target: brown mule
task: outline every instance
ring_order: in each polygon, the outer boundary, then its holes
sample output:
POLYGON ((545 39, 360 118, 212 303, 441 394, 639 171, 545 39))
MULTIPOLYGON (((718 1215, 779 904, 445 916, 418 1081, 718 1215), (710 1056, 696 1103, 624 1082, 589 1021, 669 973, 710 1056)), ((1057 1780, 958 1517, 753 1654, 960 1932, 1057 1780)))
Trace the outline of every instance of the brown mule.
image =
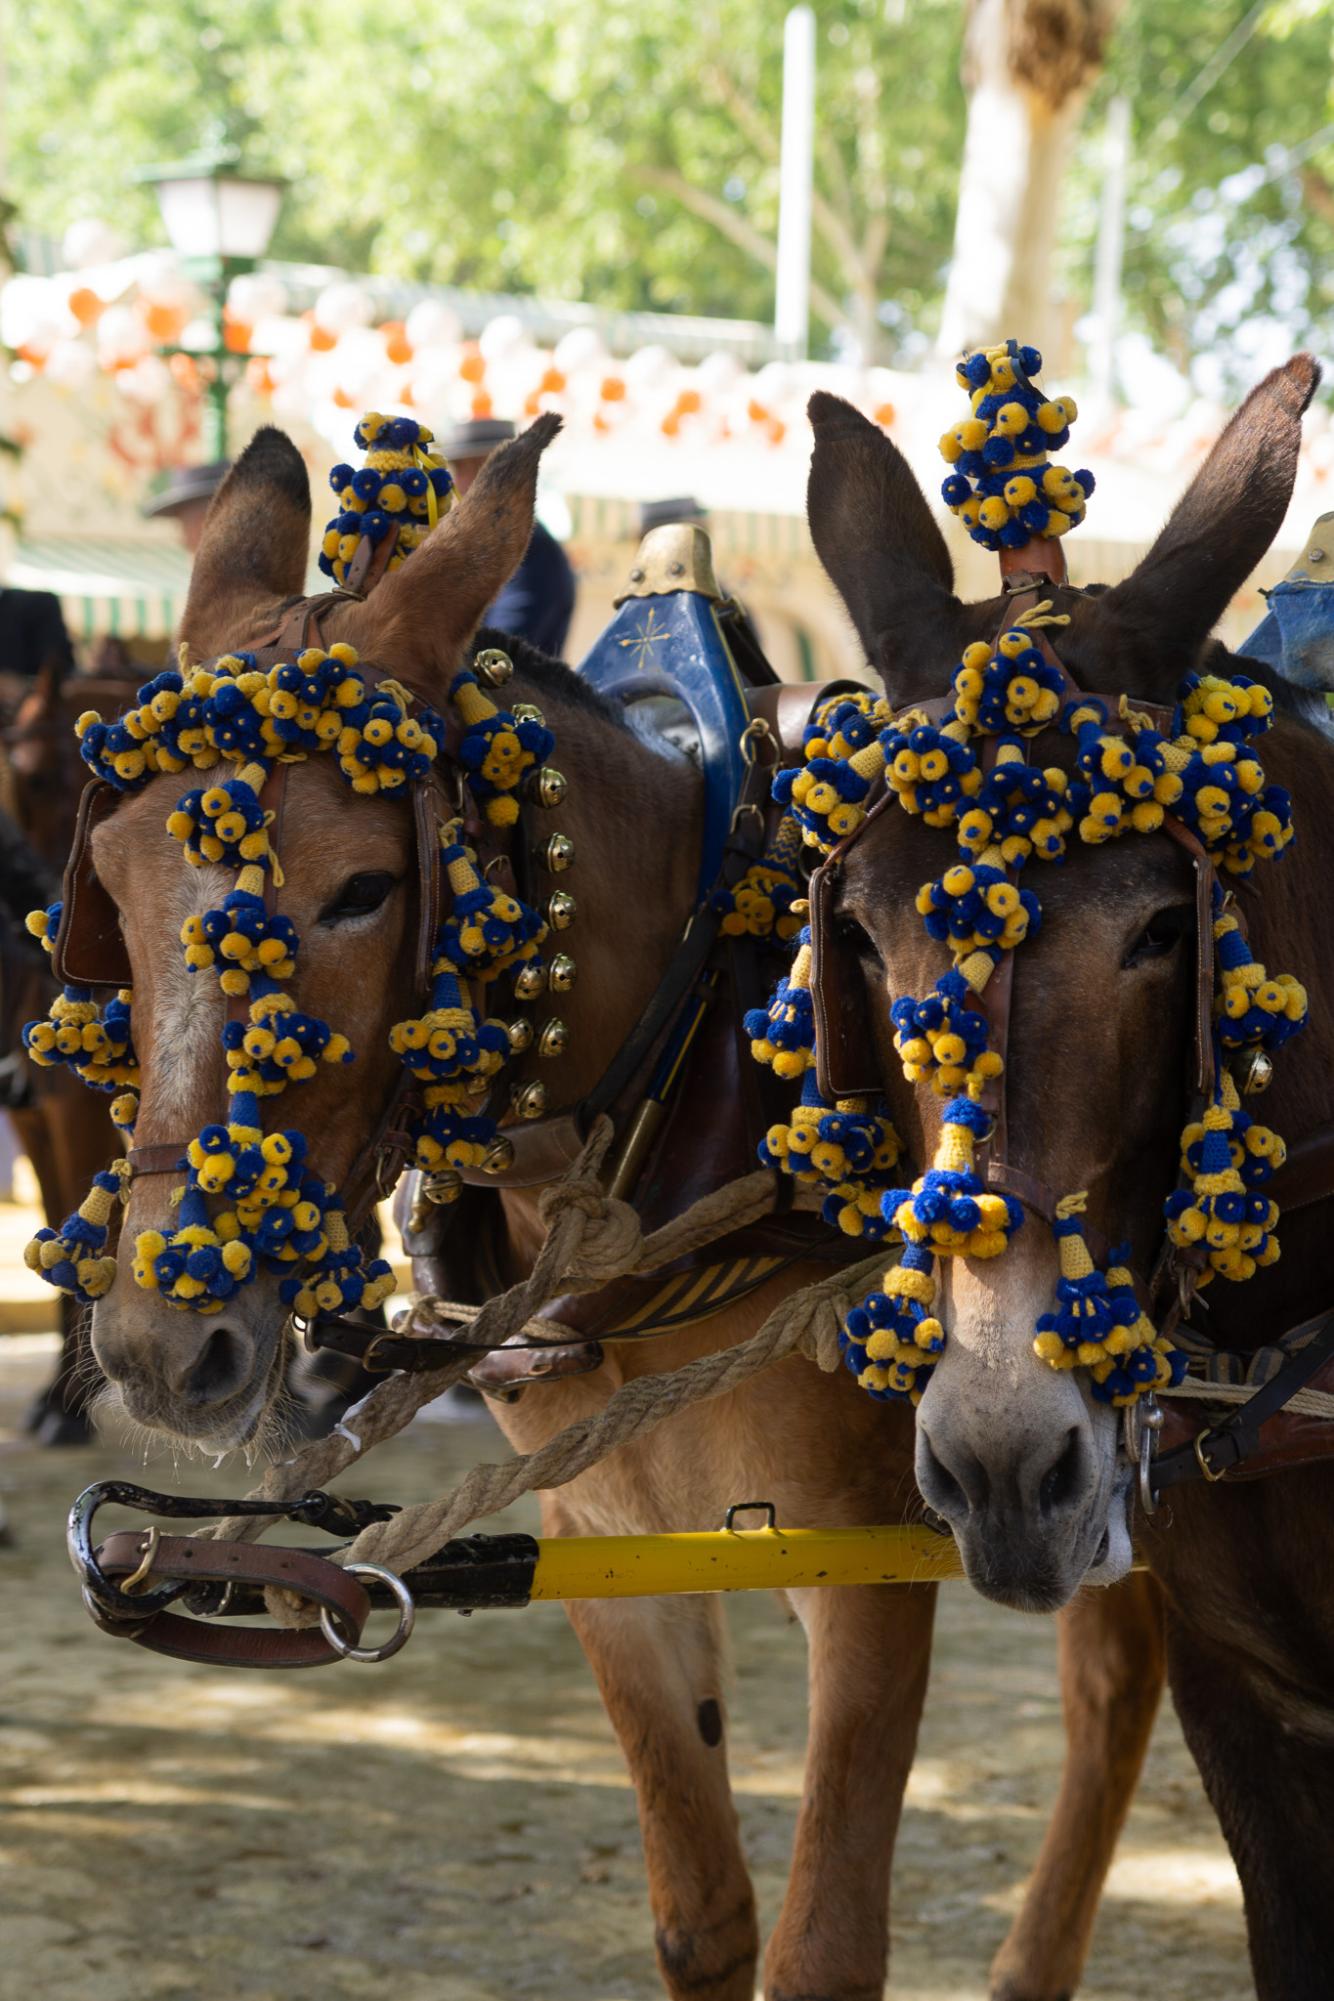
MULTIPOLYGON (((770 1997, 880 1995, 887 1963, 890 1860, 927 1681, 934 1589, 881 1587, 808 1592, 795 1601, 810 1641, 810 1755, 789 1891, 765 1964, 770 1997)), ((596 1674, 637 1786, 662 1978, 672 1996, 750 2001, 759 1949, 754 1906, 726 1773, 723 1619, 716 1599, 574 1605, 569 1611, 596 1674)), ((874 1407, 849 1378, 790 1360, 730 1396, 694 1408, 542 1501, 548 1534, 713 1527, 737 1498, 762 1493, 789 1525, 865 1525, 914 1517, 911 1414, 874 1407)), ((578 982, 566 1005, 571 1044, 559 1067, 561 1101, 578 1102, 643 1012, 693 905, 702 789, 687 759, 646 742, 561 665, 526 659, 511 696, 538 702, 555 730, 571 790, 560 819, 578 850, 578 982)), ((412 987, 415 924, 411 817, 387 800, 349 801, 338 779, 317 759, 290 769, 282 832, 283 906, 301 937, 297 1000, 350 1036, 362 1060, 304 1084, 292 1114, 317 1141, 320 1172, 343 1181, 392 1087, 386 1034, 412 987)), ((181 972, 177 939, 183 917, 213 890, 183 868, 161 829, 182 781, 156 778, 99 826, 92 846, 99 874, 118 902, 135 978, 135 1038, 144 1082, 135 1146, 170 1144, 214 1115, 222 1087, 218 998, 181 972)), ((134 1182, 116 1283, 94 1313, 95 1353, 135 1417, 218 1450, 253 1435, 273 1397, 284 1312, 272 1283, 258 1279, 217 1317, 183 1315, 135 1287, 129 1265, 135 1232, 165 1220, 168 1179, 149 1175, 134 1182)), ((365 602, 334 605, 323 630, 440 699, 483 610, 529 540, 538 455, 552 428, 541 424, 501 452, 421 549, 365 602)), ((1083 1665, 1069 1679, 1081 1768, 1066 1793, 1058 1852, 1015 1937, 1004 1992, 1050 2001, 1073 1984, 1113 1837, 1131 1793, 1154 1693, 1152 1639, 1131 1660, 1095 1639, 1075 1648, 1083 1665)), ((261 431, 213 502, 184 620, 192 655, 205 658, 271 628, 280 603, 302 586, 310 526, 305 468, 281 434, 261 431)), ((798 1265, 725 1313, 645 1345, 616 1348, 596 1373, 551 1383, 496 1411, 506 1435, 523 1451, 603 1404, 622 1380, 746 1338, 781 1298, 821 1270, 798 1265)), ((504 1192, 504 1279, 528 1268, 541 1234, 536 1189, 504 1192)), ((1080 1602, 1079 1629, 1098 1628, 1114 1607, 1113 1594, 1080 1602)))
MULTIPOLYGON (((1251 1485, 1185 1487, 1137 1534, 1165 1591, 1165 1655, 1175 1703, 1241 1876, 1260 2001, 1312 2001, 1329 1993, 1334 1921, 1327 1885, 1334 1862, 1334 1531, 1334 1468, 1325 1463, 1251 1485)), ((1162 1202, 1174 1186, 1191 1063, 1193 893, 1189 857, 1169 840, 1129 838, 1040 874, 1044 922, 1016 968, 1009 1027, 1009 1159, 1037 1186, 1090 1190, 1089 1215, 1106 1239, 1130 1239, 1135 1265, 1146 1270, 1162 1235, 1162 1202)), ((1116 1419, 1069 1375, 1046 1370, 1030 1353, 1035 1319, 1051 1302, 1058 1270, 1050 1232, 1033 1226, 989 1269, 951 1261, 942 1309, 948 1344, 918 1412, 916 1473, 925 1498, 951 1522, 973 1582, 1003 1603, 1048 1609, 1071 1597, 1098 1546, 1123 1527, 1129 1485, 1118 1469, 1116 1419)), ((1055 593, 1071 623, 1048 634, 1079 687, 1167 705, 1188 669, 1230 665, 1208 634, 1277 531, 1292 495, 1302 417, 1319 377, 1305 355, 1269 376, 1235 415, 1147 556, 1128 580, 1103 594, 1055 593)), ((892 445, 846 404, 819 395, 809 505, 814 540, 896 704, 943 694, 964 643, 996 633, 1004 604, 963 605, 954 597, 949 562, 916 481, 892 445)), ((1259 748, 1266 778, 1291 792, 1300 840, 1289 857, 1240 888, 1254 959, 1295 969, 1312 990, 1310 1027, 1278 1064, 1262 1117, 1295 1145, 1334 1118, 1334 1022, 1320 984, 1330 978, 1334 883, 1322 851, 1334 804, 1328 711, 1246 660, 1277 696, 1276 723, 1259 748)), ((953 843, 898 812, 882 814, 846 855, 837 918, 857 950, 882 1035, 881 1062, 895 1116, 918 1158, 931 1156, 921 1103, 902 1081, 883 1019, 887 966, 896 992, 920 992, 938 969, 904 886, 932 875, 953 843)), ((1243 1285, 1212 1284, 1201 1323, 1216 1346, 1245 1354, 1331 1306, 1328 1199, 1297 1209, 1281 1223, 1282 1260, 1243 1285)), ((1151 1682, 1158 1653, 1143 1606, 1138 1658, 1151 1682)), ((1041 753, 1069 757, 1069 742, 1045 737, 1041 753)))

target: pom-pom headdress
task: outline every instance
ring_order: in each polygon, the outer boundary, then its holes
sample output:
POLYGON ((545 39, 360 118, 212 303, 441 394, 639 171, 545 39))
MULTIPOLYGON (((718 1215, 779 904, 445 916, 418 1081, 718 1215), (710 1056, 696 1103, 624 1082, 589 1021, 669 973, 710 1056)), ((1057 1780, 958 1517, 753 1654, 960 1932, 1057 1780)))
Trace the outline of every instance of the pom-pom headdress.
POLYGON ((1088 470, 1073 472, 1050 462, 1050 454, 1065 447, 1078 409, 1070 396, 1048 399, 1033 384, 1043 362, 1037 349, 1012 342, 968 355, 955 370, 960 386, 970 392, 970 414, 942 436, 939 450, 953 469, 942 485, 942 497, 976 541, 989 550, 1022 548, 1031 539, 1059 537, 1081 520, 1095 484, 1088 470))
POLYGON ((386 570, 397 569, 454 502, 454 481, 441 455, 432 450, 433 432, 413 419, 368 413, 355 428, 354 441, 367 455, 360 470, 340 462, 330 473, 330 485, 339 502, 339 511, 327 525, 321 542, 320 569, 340 585, 348 583, 356 557, 364 547, 389 552, 382 559, 386 570))

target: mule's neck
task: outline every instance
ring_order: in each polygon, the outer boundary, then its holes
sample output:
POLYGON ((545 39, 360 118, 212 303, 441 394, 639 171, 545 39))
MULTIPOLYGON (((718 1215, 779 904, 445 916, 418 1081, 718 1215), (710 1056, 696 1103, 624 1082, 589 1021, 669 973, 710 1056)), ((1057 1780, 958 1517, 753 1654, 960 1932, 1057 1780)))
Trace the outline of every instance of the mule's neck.
POLYGON ((577 904, 574 923, 548 941, 547 952, 564 951, 576 962, 576 982, 569 995, 548 994, 530 1008, 536 1027, 555 1015, 566 1022, 570 1035, 566 1053, 553 1061, 529 1057, 513 1074, 543 1079, 550 1109, 570 1108, 590 1091, 644 1013, 694 906, 703 819, 703 781, 694 762, 666 744, 649 741, 580 696, 570 699, 545 676, 540 687, 525 679, 521 667, 505 692, 507 701, 531 701, 541 709, 557 741, 552 761, 568 780, 568 794, 557 809, 525 808, 522 835, 536 850, 531 876, 533 900, 542 904, 556 889, 568 890, 577 904), (568 833, 575 846, 574 866, 557 876, 546 872, 539 857, 551 832, 568 833))
MULTIPOLYGON (((1306 1027, 1275 1057, 1273 1085, 1261 1096, 1244 1099, 1245 1108, 1259 1123, 1273 1127, 1291 1148, 1323 1128, 1334 1128, 1334 874, 1326 847, 1334 821, 1334 739, 1324 728, 1281 714, 1259 748, 1267 779, 1291 792, 1296 838, 1279 861, 1259 866, 1236 896, 1247 927, 1253 957, 1274 973, 1292 973, 1308 989, 1309 1015, 1306 1027)), ((1221 1346, 1249 1349, 1273 1340, 1284 1329, 1334 1305, 1329 1247, 1334 1235, 1334 1200, 1279 1216, 1280 1261, 1240 1286, 1217 1280, 1207 1289, 1208 1313, 1200 1323, 1221 1346)))

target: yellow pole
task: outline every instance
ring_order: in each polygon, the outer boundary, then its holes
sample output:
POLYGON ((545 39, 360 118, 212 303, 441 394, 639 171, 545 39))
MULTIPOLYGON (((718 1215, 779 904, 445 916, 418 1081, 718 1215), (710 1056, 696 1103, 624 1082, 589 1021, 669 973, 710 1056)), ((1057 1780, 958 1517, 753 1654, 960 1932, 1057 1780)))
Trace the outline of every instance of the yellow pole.
POLYGON ((775 1588, 929 1582, 963 1575, 953 1539, 919 1526, 895 1525, 869 1528, 728 1530, 657 1535, 555 1538, 541 1540, 529 1599, 544 1600, 649 1596, 775 1588))

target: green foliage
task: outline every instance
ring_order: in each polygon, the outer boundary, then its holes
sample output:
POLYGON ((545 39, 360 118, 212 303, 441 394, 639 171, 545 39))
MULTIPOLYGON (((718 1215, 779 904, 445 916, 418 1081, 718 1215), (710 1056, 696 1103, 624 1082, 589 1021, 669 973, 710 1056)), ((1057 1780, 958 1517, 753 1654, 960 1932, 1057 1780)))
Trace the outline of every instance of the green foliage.
MULTIPOLYGON (((118 0, 82 0, 77 9, 10 0, 10 185, 30 228, 57 233, 76 216, 101 213, 137 242, 159 239, 152 195, 131 180, 134 166, 183 155, 224 134, 292 181, 274 254, 487 289, 544 292, 608 305, 763 318, 771 313, 784 0, 661 0, 651 9, 580 0, 456 0, 437 10, 370 10, 345 0, 159 0, 135 9, 118 0)), ((1097 216, 1099 107, 1113 87, 1132 97, 1134 149, 1126 271, 1127 317, 1179 356, 1223 348, 1245 372, 1243 321, 1269 311, 1304 336, 1329 317, 1334 245, 1334 144, 1254 190, 1231 178, 1305 140, 1332 116, 1329 0, 1278 0, 1196 108, 1174 122, 1173 108, 1247 11, 1247 0, 1130 0, 1069 172, 1062 263, 1072 298, 1087 302, 1097 216)), ((958 0, 817 0, 820 123, 814 275, 817 342, 840 320, 888 359, 910 356, 934 330, 950 246, 966 107, 958 72, 963 16, 958 0)))

